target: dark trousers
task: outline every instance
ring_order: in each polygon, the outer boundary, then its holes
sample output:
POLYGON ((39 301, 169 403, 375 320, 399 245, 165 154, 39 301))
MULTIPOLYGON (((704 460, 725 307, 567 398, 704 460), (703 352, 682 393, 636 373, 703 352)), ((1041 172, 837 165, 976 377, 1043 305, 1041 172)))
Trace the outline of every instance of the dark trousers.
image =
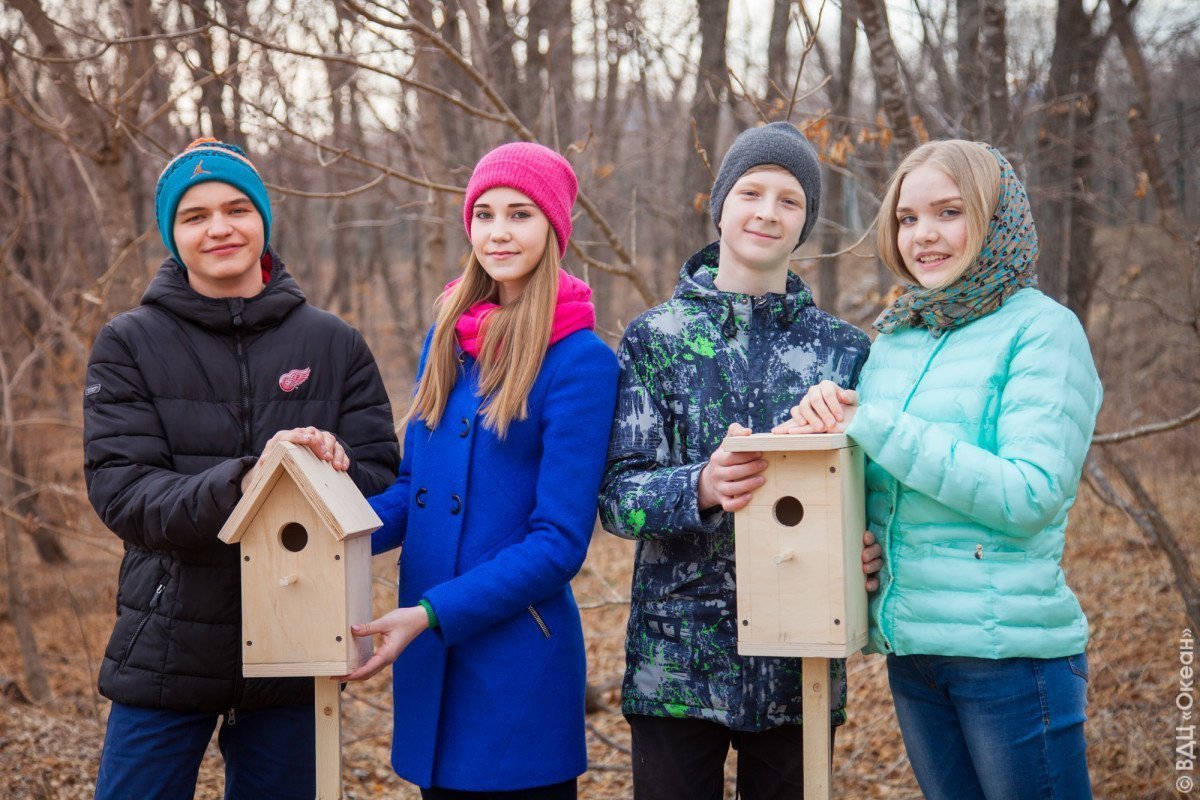
POLYGON ((738 796, 743 800, 803 800, 803 730, 801 726, 789 725, 758 732, 735 731, 713 722, 702 720, 629 715, 627 719, 631 727, 634 794, 635 800, 722 800, 724 793, 724 765, 730 745, 738 752, 737 777, 738 796))
POLYGON ((238 711, 233 725, 216 714, 143 708, 114 703, 109 716, 98 773, 95 796, 97 800, 191 800, 195 794, 198 770, 214 730, 219 725, 218 744, 225 762, 225 800, 311 800, 315 793, 315 730, 313 706, 238 711))
POLYGON ((540 787, 508 791, 492 791, 478 792, 436 788, 421 788, 422 800, 577 800, 577 782, 575 778, 564 782, 540 787))

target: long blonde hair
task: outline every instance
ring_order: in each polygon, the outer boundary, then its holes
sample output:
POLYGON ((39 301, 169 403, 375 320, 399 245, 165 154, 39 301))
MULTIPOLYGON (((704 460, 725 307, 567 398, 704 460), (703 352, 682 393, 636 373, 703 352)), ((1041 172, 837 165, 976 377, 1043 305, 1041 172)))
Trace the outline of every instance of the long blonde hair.
MULTIPOLYGON (((560 258, 556 235, 550 227, 544 253, 519 297, 489 314, 484 324, 479 359, 479 393, 484 399, 484 424, 503 440, 511 423, 528 417, 528 396, 539 373, 549 346, 559 284, 560 258)), ((423 419, 430 429, 436 428, 442 417, 450 394, 460 376, 455 326, 459 318, 475 304, 498 297, 498 286, 471 251, 467 261, 462 279, 439 298, 437 318, 424 372, 419 381, 413 401, 400 424, 401 429, 413 418, 423 419)))
POLYGON ((996 158, 990 154, 983 143, 954 139, 927 142, 910 152, 902 161, 891 178, 876 217, 876 249, 886 267, 906 283, 920 283, 905 266, 897 244, 899 224, 895 214, 903 179, 918 167, 927 164, 937 167, 955 182, 963 199, 963 211, 967 223, 968 237, 962 261, 942 285, 947 286, 957 280, 979 255, 986 237, 991 217, 999 200, 1001 191, 1001 172, 996 158))

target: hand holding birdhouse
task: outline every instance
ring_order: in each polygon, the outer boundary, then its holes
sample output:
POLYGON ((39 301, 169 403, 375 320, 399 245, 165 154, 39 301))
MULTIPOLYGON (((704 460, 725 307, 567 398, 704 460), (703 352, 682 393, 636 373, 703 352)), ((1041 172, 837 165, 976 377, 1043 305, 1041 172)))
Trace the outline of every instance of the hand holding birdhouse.
MULTIPOLYGON (((749 505, 753 491, 762 486, 765 480, 761 475, 768 462, 761 457, 761 453, 753 451, 733 451, 723 446, 712 453, 708 462, 700 473, 697 486, 698 504, 702 511, 720 506, 725 512, 733 513, 749 505)), ((752 431, 734 422, 729 428, 727 435, 731 437, 751 435, 752 431)))
POLYGON ((344 471, 349 470, 350 460, 342 445, 335 435, 312 426, 279 431, 266 443, 258 462, 242 477, 241 488, 244 494, 254 482, 260 472, 260 465, 276 445, 286 442, 308 448, 318 459, 328 462, 337 470, 344 471))
POLYGON ((369 639, 378 634, 382 642, 379 648, 371 658, 351 673, 339 679, 347 681, 355 681, 368 679, 396 660, 412 640, 430 627, 429 614, 421 605, 394 609, 381 617, 369 623, 352 625, 353 637, 369 639))
POLYGON ((857 410, 858 396, 854 390, 844 389, 832 381, 825 380, 811 387, 798 404, 791 409, 791 419, 775 427, 772 432, 778 434, 843 433, 848 428, 857 410))

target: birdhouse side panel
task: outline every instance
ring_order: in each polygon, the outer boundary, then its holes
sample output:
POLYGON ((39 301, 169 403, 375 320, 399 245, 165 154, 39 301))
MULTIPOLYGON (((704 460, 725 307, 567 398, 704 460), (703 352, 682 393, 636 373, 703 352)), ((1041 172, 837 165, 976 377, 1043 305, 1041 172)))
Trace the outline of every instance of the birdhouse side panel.
MULTIPOLYGON (((371 540, 369 535, 344 541, 346 565, 345 581, 347 616, 348 625, 369 623, 374 617, 372 606, 371 540)), ((356 668, 370 658, 373 652, 373 641, 371 637, 356 638, 351 635, 347 641, 346 659, 356 668)))
POLYGON ((347 663, 348 633, 343 544, 338 542, 290 479, 281 479, 243 535, 242 590, 243 647, 244 673, 248 676, 343 674, 335 670, 347 663))
POLYGON ((860 447, 854 446, 838 451, 842 476, 840 481, 844 540, 845 544, 842 553, 842 573, 845 579, 841 597, 844 603, 843 616, 846 625, 845 636, 848 654, 860 651, 866 644, 868 636, 868 599, 865 587, 865 576, 862 571, 862 537, 866 529, 865 472, 864 455, 860 447))

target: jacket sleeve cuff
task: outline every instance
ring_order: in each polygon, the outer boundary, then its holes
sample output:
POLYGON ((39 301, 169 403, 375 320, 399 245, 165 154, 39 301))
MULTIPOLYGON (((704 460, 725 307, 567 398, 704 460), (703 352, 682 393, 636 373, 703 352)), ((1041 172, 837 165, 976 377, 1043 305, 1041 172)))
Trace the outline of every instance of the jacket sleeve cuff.
POLYGON ((680 468, 687 471, 687 482, 688 490, 681 500, 678 510, 681 527, 685 530, 706 533, 715 533, 724 521, 726 514, 722 507, 718 505, 711 509, 703 510, 699 508, 698 485, 700 474, 708 462, 701 462, 680 468))
POLYGON ((439 626, 438 618, 430 602, 427 599, 423 598, 417 604, 425 610, 428 619, 429 629, 437 629, 439 626))
POLYGON ((228 516, 240 500, 243 494, 241 484, 244 477, 258 463, 258 456, 245 456, 233 459, 217 468, 217 474, 213 475, 216 480, 214 496, 222 506, 222 513, 228 516), (222 474, 224 470, 228 470, 228 477, 222 474))
POLYGON ((874 459, 889 435, 894 424, 894 419, 889 418, 887 413, 869 403, 861 404, 845 431, 846 435, 863 448, 863 452, 869 457, 874 459))

